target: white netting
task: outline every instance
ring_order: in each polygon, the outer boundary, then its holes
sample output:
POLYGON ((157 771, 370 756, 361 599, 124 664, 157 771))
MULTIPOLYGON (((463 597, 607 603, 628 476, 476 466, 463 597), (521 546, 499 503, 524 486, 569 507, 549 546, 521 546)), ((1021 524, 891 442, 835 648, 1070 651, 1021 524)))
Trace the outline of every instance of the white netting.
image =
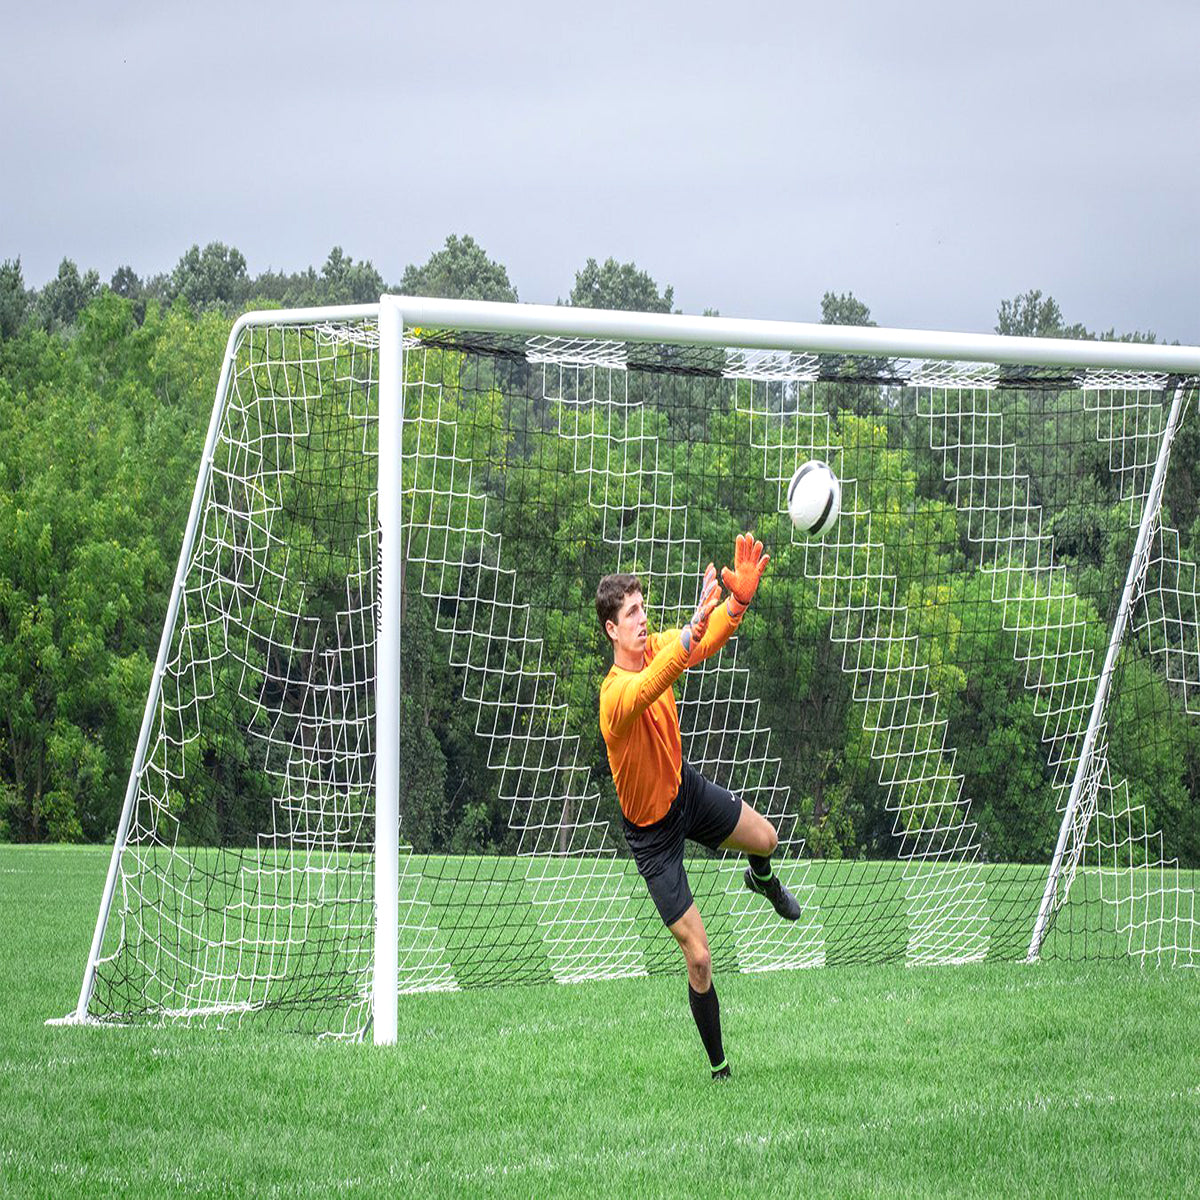
POLYGON ((842 646, 841 668, 851 677, 854 699, 864 707, 864 722, 899 844, 907 919, 906 958, 913 963, 974 961, 988 952, 987 913, 977 860, 979 850, 961 777, 954 769, 955 750, 947 745, 947 728, 916 631, 910 628, 907 606, 897 598, 896 579, 888 570, 884 543, 872 536, 873 511, 859 499, 859 481, 848 473, 814 385, 785 389, 752 375, 737 390, 738 410, 749 416, 752 444, 762 452, 765 478, 776 485, 778 510, 786 512, 786 487, 796 468, 811 457, 830 461, 842 483, 842 515, 828 538, 815 543, 792 529, 791 538, 804 559, 806 575, 818 581, 818 605, 831 615, 830 636, 842 646))
MULTIPOLYGON (((587 477, 587 501, 600 515, 603 542, 613 548, 610 571, 637 573, 646 587, 648 608, 658 628, 677 627, 687 620, 696 601, 696 585, 705 568, 700 541, 688 532, 688 505, 677 493, 668 453, 644 404, 630 397, 627 371, 580 365, 571 345, 563 345, 561 358, 543 340, 533 360, 543 365, 541 385, 544 397, 558 405, 559 431, 573 445, 573 470, 587 477), (624 518, 631 509, 637 514, 632 522, 624 518)), ((704 774, 736 794, 775 824, 780 834, 780 874, 801 903, 801 919, 783 927, 743 886, 744 858, 725 852, 720 868, 718 905, 730 919, 730 933, 741 968, 748 971, 817 965, 824 962, 823 934, 801 856, 803 845, 789 801, 789 789, 779 783, 779 758, 771 753, 771 733, 749 691, 749 671, 737 666, 737 640, 733 638, 725 651, 683 676, 679 706, 685 758, 704 774)), ((720 917, 710 904, 709 917, 720 917)))
MULTIPOLYGON (((955 487, 956 503, 969 514, 968 535, 982 546, 984 569, 993 575, 992 598, 1002 609, 1005 627, 1015 634, 1015 656, 1026 665, 1026 686, 1035 692, 1063 812, 1076 774, 1098 679, 1103 646, 1088 643, 1088 621, 1065 567, 1055 562, 1052 537, 1043 532, 1043 507, 1034 502, 1032 479, 1017 470, 1018 447, 1005 433, 1005 416, 992 390, 932 389, 918 392, 918 410, 930 419, 931 446, 943 456, 945 476, 955 487)), ((1191 911, 1192 897, 1181 895, 1169 912, 1145 905, 1135 909, 1122 901, 1138 871, 1143 892, 1158 890, 1154 880, 1165 870, 1177 872, 1177 862, 1163 857, 1161 836, 1147 829, 1144 809, 1129 807, 1127 784, 1109 779, 1107 742, 1102 731, 1086 769, 1058 890, 1058 903, 1065 901, 1080 863, 1088 856, 1097 864, 1101 898, 1119 907, 1132 946, 1145 955, 1157 951, 1174 959, 1181 943, 1176 930, 1182 911, 1191 911), (1113 816, 1119 805, 1125 820, 1113 816)), ((1118 479, 1131 523, 1137 525, 1145 506, 1165 424, 1161 378, 1132 373, 1092 372, 1083 391, 1085 411, 1095 411, 1097 440, 1109 443, 1109 467, 1118 479)))
POLYGON ((477 709, 474 733, 487 744, 487 764, 496 773, 498 794, 507 811, 507 827, 517 834, 518 875, 533 910, 554 978, 563 981, 644 973, 641 951, 630 908, 634 902, 633 881, 617 861, 608 822, 598 814, 599 792, 579 754, 579 736, 569 730, 567 703, 559 695, 558 680, 531 625, 530 605, 520 601, 518 571, 505 565, 504 538, 490 528, 488 497, 474 480, 475 458, 459 448, 462 395, 441 382, 442 354, 419 351, 410 356, 405 398, 406 452, 402 476, 412 497, 406 551, 410 586, 436 602, 438 632, 447 639, 448 663, 463 673, 462 700, 477 709))
POLYGON ((724 374, 726 378, 801 383, 813 381, 819 377, 820 361, 816 354, 801 354, 776 350, 753 350, 729 347, 725 352, 724 374))
POLYGON ((369 334, 270 326, 246 332, 232 378, 147 759, 139 773, 136 805, 120 873, 120 937, 99 969, 119 981, 132 970, 142 972, 143 1003, 152 1011, 191 1018, 233 1019, 281 1003, 310 1004, 323 1031, 356 1034, 368 1015, 374 917, 369 854, 372 844, 375 527, 370 502, 323 543, 315 524, 304 530, 287 515, 293 490, 307 479, 302 459, 313 437, 339 437, 349 458, 365 463, 374 416, 370 399, 375 361, 369 334), (223 774, 262 817, 254 831, 227 827, 213 780, 223 774), (307 543, 309 575, 297 574, 307 543))

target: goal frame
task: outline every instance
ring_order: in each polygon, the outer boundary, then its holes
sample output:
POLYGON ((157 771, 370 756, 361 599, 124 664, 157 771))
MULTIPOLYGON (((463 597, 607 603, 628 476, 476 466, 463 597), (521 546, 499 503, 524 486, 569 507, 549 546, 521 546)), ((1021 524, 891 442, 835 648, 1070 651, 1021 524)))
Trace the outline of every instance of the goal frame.
MULTIPOLYGON (((240 339, 247 328, 277 324, 376 320, 379 334, 378 366, 379 442, 377 473, 380 552, 378 645, 376 679, 375 909, 372 1038, 377 1045, 395 1044, 398 1027, 400 620, 403 563, 400 551, 404 354, 404 329, 450 328, 466 332, 519 334, 789 352, 948 360, 1077 369, 1121 369, 1175 376, 1200 376, 1200 347, 1037 338, 911 329, 834 325, 419 297, 385 294, 377 304, 318 308, 251 311, 238 319, 230 332, 168 607, 77 1006, 71 1020, 85 1023, 164 675, 229 392, 229 384, 240 339)), ((1173 398, 1095 697, 1026 960, 1037 961, 1057 890, 1070 830, 1085 790, 1108 689, 1161 506, 1167 464, 1182 410, 1185 388, 1175 384, 1173 398)))

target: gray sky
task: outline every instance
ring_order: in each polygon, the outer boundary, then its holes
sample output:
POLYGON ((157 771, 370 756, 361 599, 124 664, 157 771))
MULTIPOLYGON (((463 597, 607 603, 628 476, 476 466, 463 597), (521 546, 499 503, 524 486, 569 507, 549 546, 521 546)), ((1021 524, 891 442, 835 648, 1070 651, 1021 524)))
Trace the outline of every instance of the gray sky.
POLYGON ((506 267, 523 300, 551 302, 567 293, 587 256, 636 260, 690 313, 714 306, 727 315, 814 320, 824 290, 854 290, 881 324, 989 331, 1000 299, 1037 286, 1057 298, 1068 320, 1200 344, 1200 70, 1200 6, 1190 0, 948 3, 621 3, 387 3, 21 4, 5 0, 0 54, 0 259, 20 255, 27 284, 41 286, 66 255, 108 277, 123 262, 145 275, 171 268, 190 244, 219 240, 241 248, 252 271, 319 266, 334 243, 397 281, 406 263, 423 261, 451 232, 471 234, 506 267))

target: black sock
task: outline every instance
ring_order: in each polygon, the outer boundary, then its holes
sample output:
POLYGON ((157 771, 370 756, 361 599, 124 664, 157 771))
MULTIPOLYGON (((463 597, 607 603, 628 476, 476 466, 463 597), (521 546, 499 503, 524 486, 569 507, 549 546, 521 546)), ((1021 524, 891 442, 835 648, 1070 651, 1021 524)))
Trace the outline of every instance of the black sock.
POLYGON ((770 856, 747 855, 752 872, 760 882, 765 882, 770 879, 773 873, 770 856))
POLYGON ((710 984, 709 991, 701 995, 691 985, 689 980, 688 990, 690 1007, 714 1073, 726 1066, 721 1033, 719 1007, 715 986, 710 984))

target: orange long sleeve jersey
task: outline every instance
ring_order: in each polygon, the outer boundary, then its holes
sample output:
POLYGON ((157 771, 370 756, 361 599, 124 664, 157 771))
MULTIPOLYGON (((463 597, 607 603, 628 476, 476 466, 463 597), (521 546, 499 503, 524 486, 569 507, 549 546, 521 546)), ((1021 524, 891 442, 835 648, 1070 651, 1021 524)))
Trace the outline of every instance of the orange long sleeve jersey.
POLYGON ((681 776, 682 754, 678 715, 672 685, 685 669, 715 654, 736 630, 742 617, 732 618, 724 602, 712 613, 704 637, 693 647, 690 656, 684 649, 678 628, 648 635, 644 649, 645 665, 640 671, 632 671, 613 665, 600 688, 600 725, 621 808, 629 821, 642 827, 665 817, 677 793, 681 776))

